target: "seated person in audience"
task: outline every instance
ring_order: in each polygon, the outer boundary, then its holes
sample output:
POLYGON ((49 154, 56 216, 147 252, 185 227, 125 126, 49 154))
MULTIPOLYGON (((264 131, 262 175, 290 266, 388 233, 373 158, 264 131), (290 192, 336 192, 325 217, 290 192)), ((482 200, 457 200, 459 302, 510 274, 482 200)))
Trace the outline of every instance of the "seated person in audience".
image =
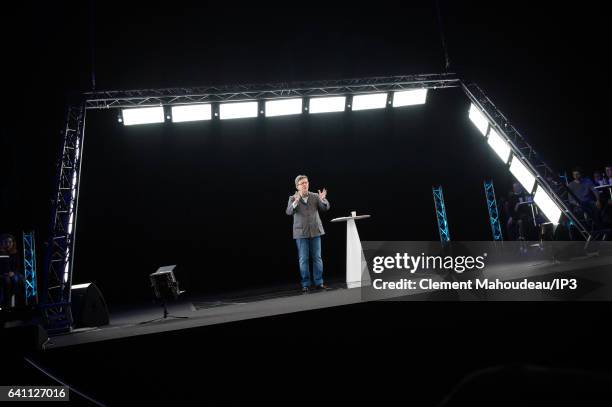
POLYGON ((593 174, 593 179, 595 186, 598 186, 607 185, 607 183, 603 176, 603 174, 599 171, 595 171, 593 174))
POLYGON ((514 181, 512 190, 509 194, 504 206, 505 213, 507 218, 506 225, 508 240, 533 240, 533 218, 531 206, 527 202, 532 202, 532 198, 522 187, 520 183, 514 181))
POLYGON ((609 185, 612 185, 612 165, 609 165, 605 167, 605 171, 604 178, 605 182, 609 185))
POLYGON ((600 185, 604 187, 596 189, 600 195, 604 195, 608 200, 612 198, 612 166, 606 166, 602 178, 602 182, 600 185))
POLYGON ((15 238, 9 234, 2 234, 0 237, 0 307, 6 308, 25 305, 25 296, 24 277, 21 271, 21 261, 17 250, 15 238))
POLYGON ((573 181, 569 183, 568 187, 571 193, 569 195, 569 200, 572 207, 572 211, 578 216, 587 218, 591 220, 595 219, 595 203, 599 196, 598 192, 594 189, 594 183, 589 179, 582 176, 581 168, 577 167, 572 171, 573 181))

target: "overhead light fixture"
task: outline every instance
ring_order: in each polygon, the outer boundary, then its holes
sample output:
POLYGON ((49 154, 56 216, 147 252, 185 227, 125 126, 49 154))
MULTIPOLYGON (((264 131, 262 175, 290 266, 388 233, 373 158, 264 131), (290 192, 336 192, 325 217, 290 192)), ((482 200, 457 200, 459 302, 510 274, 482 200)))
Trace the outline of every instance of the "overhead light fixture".
POLYGON ((536 179, 534 175, 527 168, 518 158, 517 156, 513 156, 512 161, 510 165, 510 171, 511 173, 523 187, 528 193, 532 193, 536 179))
POLYGON ((339 96, 337 97, 327 97, 311 98, 309 112, 314 114, 319 113, 337 112, 341 112, 345 110, 346 100, 346 96, 339 96))
POLYGON ((552 199, 546 191, 539 184, 534 195, 534 201, 549 221, 554 224, 558 224, 562 213, 561 209, 558 206, 552 199))
POLYGON ((397 107, 414 105, 425 104, 427 95, 427 88, 423 89, 419 89, 403 91, 398 91, 394 92, 393 99, 393 107, 397 107))
POLYGON ((488 143, 495 152, 506 165, 510 157, 511 150, 509 146, 505 140, 491 127, 490 127, 488 139, 488 143))
POLYGON ((196 104, 192 105, 188 105, 172 106, 171 110, 172 114, 172 121, 176 123, 179 122, 200 121, 205 120, 211 120, 212 116, 212 108, 210 104, 196 104))
POLYGON ((481 111, 472 103, 469 112, 469 118, 476 126, 483 136, 486 136, 489 123, 487 119, 481 111))
POLYGON ((266 117, 282 116, 289 115, 301 114, 302 110, 302 98, 296 98, 292 99, 284 99, 265 101, 265 113, 266 117))
POLYGON ((163 107, 159 106, 160 107, 134 108, 126 109, 122 109, 123 124, 127 126, 130 125, 146 124, 157 123, 164 123, 164 112, 163 107))
POLYGON ((249 102, 224 103, 220 105, 220 119, 231 119, 248 118, 252 118, 257 117, 258 113, 258 102, 254 101, 249 102))
POLYGON ((387 93, 378 93, 374 94, 355 95, 353 96, 352 109, 354 111, 361 110, 376 109, 385 108, 388 96, 387 93))

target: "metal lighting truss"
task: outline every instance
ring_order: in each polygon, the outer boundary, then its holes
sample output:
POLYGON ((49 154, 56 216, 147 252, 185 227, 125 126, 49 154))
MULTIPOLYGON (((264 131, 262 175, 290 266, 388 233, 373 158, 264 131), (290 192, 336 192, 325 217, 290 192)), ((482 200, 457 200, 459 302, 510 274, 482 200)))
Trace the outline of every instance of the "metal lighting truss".
MULTIPOLYGON (((261 102, 267 100, 300 97, 308 99, 312 97, 343 95, 350 97, 354 94, 389 92, 416 89, 432 89, 461 87, 472 101, 477 104, 507 139, 514 140, 513 149, 538 176, 538 182, 564 209, 564 213, 578 225, 582 226, 568 210, 563 202, 564 196, 558 195, 545 177, 553 173, 539 159, 531 148, 475 85, 467 86, 453 74, 423 74, 418 75, 268 84, 223 86, 193 87, 115 91, 102 91, 83 93, 81 102, 68 108, 61 153, 57 169, 57 188, 53 198, 49 240, 46 249, 43 273, 41 280, 40 302, 45 313, 50 330, 59 331, 70 330, 72 320, 70 307, 79 185, 86 111, 89 110, 181 105, 203 103, 213 103, 213 108, 221 102, 256 100, 261 102)), ((582 230, 583 236, 588 237, 588 232, 582 230)), ((446 226, 446 238, 450 239, 446 226)))
POLYGON ((85 105, 69 106, 67 113, 60 156, 56 171, 56 188, 52 202, 52 217, 50 223, 50 233, 47 245, 42 279, 41 304, 48 327, 51 332, 60 332, 72 329, 72 316, 70 306, 76 223, 81 161, 85 120, 85 105))
POLYGON ((502 241, 503 239, 502 233, 499 220, 499 216, 495 194, 493 183, 492 179, 491 181, 484 181, 484 187, 487 204, 489 219, 492 231, 493 239, 495 241, 502 241))
POLYGON ((87 109, 100 109, 180 105, 187 104, 276 99, 302 97, 313 97, 396 91, 425 88, 435 89, 460 86, 460 80, 453 74, 425 74, 421 75, 332 80, 304 82, 225 86, 191 87, 118 91, 91 92, 85 94, 87 109))
POLYGON ((38 298, 36 275, 36 263, 35 244, 34 231, 23 232, 24 269, 25 275, 25 292, 26 304, 30 305, 36 303, 38 298))
MULTIPOLYGON (((569 208, 569 190, 565 184, 553 170, 546 164, 542 160, 533 148, 523 137, 519 132, 499 110, 477 85, 473 83, 467 84, 461 81, 461 86, 472 103, 478 107, 487 118, 490 124, 507 143, 512 150, 513 158, 518 157, 522 162, 533 174, 536 178, 536 184, 546 192, 560 209, 562 213, 575 227, 587 242, 592 238, 588 230, 569 208)), ((535 191, 527 191, 530 195, 535 191)))
POLYGON ((442 185, 437 187, 432 187, 437 221, 440 239, 443 244, 450 242, 450 235, 445 206, 443 194, 442 185))

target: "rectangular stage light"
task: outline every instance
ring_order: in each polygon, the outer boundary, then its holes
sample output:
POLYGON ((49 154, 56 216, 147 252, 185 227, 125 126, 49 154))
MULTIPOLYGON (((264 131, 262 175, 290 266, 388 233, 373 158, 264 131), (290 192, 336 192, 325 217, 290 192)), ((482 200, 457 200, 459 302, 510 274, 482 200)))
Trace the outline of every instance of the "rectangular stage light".
POLYGON ((346 96, 339 96, 337 97, 329 97, 311 98, 309 112, 312 113, 320 113, 337 112, 341 112, 345 110, 346 100, 346 96))
POLYGON ((505 140, 491 127, 489 131, 488 143, 495 152, 506 165, 510 157, 511 149, 505 140))
POLYGON ((171 110, 172 114, 172 121, 176 123, 179 122, 200 121, 205 120, 211 120, 212 116, 212 109, 210 104, 197 104, 193 105, 172 106, 171 110))
POLYGON ((146 124, 155 123, 164 123, 164 112, 163 107, 159 106, 159 107, 136 108, 126 109, 122 109, 123 124, 127 126, 130 125, 146 124))
POLYGON ((469 112, 469 118, 476 126, 483 136, 486 136, 487 130, 489 124, 487 119, 481 111, 472 103, 469 112))
POLYGON ((393 99, 393 107, 409 106, 411 105, 426 104, 427 89, 414 89, 416 90, 398 91, 394 92, 393 99))
POLYGON ((534 197, 534 201, 549 221, 554 224, 558 224, 562 213, 561 209, 557 205, 543 188, 538 184, 534 197))
POLYGON ((248 118, 252 118, 257 117, 258 113, 258 102, 254 101, 250 102, 225 103, 220 105, 220 119, 231 119, 248 118))
POLYGON ((265 113, 266 117, 270 117, 290 115, 301 114, 302 110, 302 98, 295 98, 293 99, 289 99, 271 100, 265 102, 265 113))
POLYGON ((530 195, 533 190, 534 186, 536 180, 535 177, 519 159, 514 155, 510 167, 510 171, 517 180, 530 195))
POLYGON ((387 103, 387 93, 375 93, 377 94, 353 95, 352 109, 353 111, 385 108, 387 103))

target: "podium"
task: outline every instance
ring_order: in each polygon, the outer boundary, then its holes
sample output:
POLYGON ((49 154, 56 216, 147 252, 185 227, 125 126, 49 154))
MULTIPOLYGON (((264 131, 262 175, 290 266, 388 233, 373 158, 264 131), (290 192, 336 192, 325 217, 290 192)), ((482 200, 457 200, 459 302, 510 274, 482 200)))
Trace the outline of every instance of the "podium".
POLYGON ((353 211, 351 216, 332 219, 331 222, 346 222, 347 227, 346 248, 346 280, 347 288, 355 288, 364 285, 370 285, 370 279, 366 264, 362 270, 362 258, 364 258, 361 242, 358 233, 355 221, 360 219, 369 218, 371 215, 357 215, 353 211))

